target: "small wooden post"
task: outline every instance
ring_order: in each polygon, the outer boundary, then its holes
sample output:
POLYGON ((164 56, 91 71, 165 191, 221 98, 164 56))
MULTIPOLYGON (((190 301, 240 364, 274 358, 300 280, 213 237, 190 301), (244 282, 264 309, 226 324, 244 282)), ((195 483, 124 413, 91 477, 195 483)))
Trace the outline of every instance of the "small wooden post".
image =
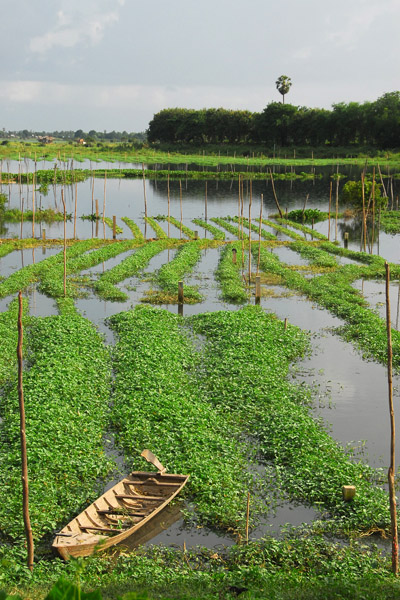
POLYGON ((342 485, 342 490, 343 500, 347 502, 351 501, 355 496, 356 492, 356 487, 352 485, 344 485, 343 487, 342 485))
POLYGON ((284 330, 287 330, 288 319, 286 317, 284 320, 284 330))
POLYGON ((116 238, 116 217, 117 216, 113 215, 113 240, 117 239, 116 238))
POLYGON ((257 270, 257 274, 258 276, 260 266, 261 252, 261 241, 262 221, 263 201, 263 194, 261 194, 260 210, 259 219, 259 238, 258 249, 257 270))
POLYGON ((45 241, 46 239, 46 229, 42 229, 42 240, 45 241))
POLYGON ((95 201, 95 208, 96 212, 95 214, 96 218, 96 222, 99 218, 99 202, 97 198, 95 201))
POLYGON ((29 496, 28 473, 27 459, 26 436, 25 414, 23 388, 23 336, 22 315, 23 311, 22 292, 20 291, 18 296, 19 300, 18 327, 18 344, 17 348, 18 368, 18 392, 19 400, 20 422, 21 461, 22 471, 23 507, 23 514, 28 553, 27 562, 28 568, 33 572, 34 547, 32 531, 30 522, 29 509, 29 496))
POLYGON ((183 303, 184 298, 183 281, 179 281, 178 284, 178 303, 183 303))
POLYGON ((142 169, 143 181, 144 199, 145 216, 147 219, 147 200, 146 191, 145 176, 145 172, 144 163, 142 163, 142 169))
POLYGON ((198 232, 196 229, 194 232, 194 239, 197 240, 198 240, 198 232))
POLYGON ((387 335, 388 378, 388 388, 391 436, 390 457, 390 465, 388 471, 389 494, 392 538, 392 571, 397 577, 398 571, 398 540, 397 517, 396 497, 395 486, 395 421, 393 401, 392 361, 391 317, 390 314, 390 271, 389 264, 385 261, 386 277, 386 313, 387 335))
POLYGON ((233 264, 236 264, 237 262, 237 250, 236 248, 232 248, 232 260, 233 264))
POLYGON ((349 234, 350 233, 346 232, 344 234, 344 248, 348 248, 349 234))
POLYGON ((255 280, 255 300, 256 304, 260 304, 261 294, 261 279, 259 275, 256 275, 255 280))

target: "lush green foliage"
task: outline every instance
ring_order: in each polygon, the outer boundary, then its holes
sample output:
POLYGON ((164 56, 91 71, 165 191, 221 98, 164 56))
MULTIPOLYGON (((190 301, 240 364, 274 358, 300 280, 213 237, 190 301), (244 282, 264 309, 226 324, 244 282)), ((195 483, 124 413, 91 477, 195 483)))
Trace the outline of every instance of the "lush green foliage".
POLYGON ((356 181, 350 180, 345 183, 342 193, 344 201, 359 210, 362 210, 363 206, 363 193, 364 195, 364 202, 365 210, 367 210, 369 205, 372 205, 372 196, 375 195, 375 206, 378 208, 386 208, 388 202, 387 198, 382 196, 381 191, 381 185, 375 184, 369 180, 364 180, 364 187, 361 181, 356 181))
MULTIPOLYGON (((164 293, 168 295, 168 301, 173 303, 177 302, 178 294, 178 283, 183 277, 191 272, 201 256, 201 251, 202 243, 199 241, 191 241, 181 246, 172 261, 163 265, 158 271, 155 276, 155 281, 164 293)), ((184 302, 193 303, 202 301, 202 297, 198 291, 193 287, 184 284, 184 302)), ((157 295, 149 293, 145 299, 147 301, 156 301, 157 295)), ((163 303, 163 297, 160 295, 161 303, 163 303)))
POLYGON ((249 296, 244 284, 242 274, 242 263, 243 259, 242 248, 242 244, 238 242, 232 244, 227 244, 222 249, 219 263, 215 273, 215 277, 221 286, 222 300, 233 303, 244 303, 248 301, 249 296), (233 263, 232 255, 233 249, 237 252, 236 264, 233 263))
MULTIPOLYGON (((63 250, 61 252, 38 263, 27 266, 11 274, 10 276, 0 283, 0 298, 15 294, 19 291, 24 289, 31 284, 36 282, 41 278, 46 279, 47 273, 55 269, 55 273, 63 272, 63 250)), ((98 240, 87 240, 76 243, 67 249, 67 261, 74 258, 82 253, 92 249, 104 243, 98 240)), ((52 285, 51 280, 48 284, 52 285)), ((63 285, 61 279, 61 286, 63 285)))
POLYGON ((167 235, 161 227, 156 221, 154 218, 150 217, 144 217, 147 222, 152 228, 155 233, 156 237, 159 239, 165 239, 168 237, 167 235))
POLYGON ((190 239, 193 240, 195 239, 195 235, 193 230, 186 226, 173 216, 168 217, 159 215, 156 219, 161 220, 168 221, 172 224, 183 233, 190 239))
POLYGON ((226 236, 225 237, 225 233, 218 228, 215 227, 203 219, 196 218, 192 220, 195 224, 200 226, 204 228, 205 230, 210 232, 213 236, 213 239, 224 241, 226 236))
POLYGON ((117 265, 101 274, 99 278, 94 284, 94 288, 97 294, 104 299, 115 301, 124 301, 128 299, 127 294, 114 285, 127 278, 138 274, 141 270, 145 268, 151 258, 167 247, 166 241, 155 241, 147 244, 138 249, 132 254, 126 258, 117 265))
POLYGON ((307 209, 303 210, 299 209, 300 210, 293 210, 288 213, 287 218, 289 221, 293 221, 303 223, 309 223, 322 221, 328 218, 327 212, 323 212, 318 209, 307 209))
POLYGON ((142 241, 144 240, 144 237, 140 229, 134 221, 127 217, 122 217, 122 221, 128 226, 132 233, 135 239, 142 241))
MULTIPOLYGON (((36 542, 66 521, 90 499, 94 499, 98 493, 97 485, 100 477, 104 477, 110 468, 109 460, 105 458, 102 440, 108 417, 107 399, 110 393, 111 368, 109 355, 100 336, 91 323, 79 316, 33 318, 26 334, 26 353, 28 366, 24 374, 24 389, 30 489, 30 512, 32 528, 36 542)), ((21 481, 18 395, 14 376, 5 388, 1 398, 0 456, 0 531, 16 543, 23 539, 24 533, 21 506, 21 481)))
POLYGON ((380 228, 386 233, 393 234, 400 233, 400 211, 381 211, 379 217, 380 228))
MULTIPOLYGON (((82 253, 67 261, 67 276, 66 295, 70 297, 76 297, 82 294, 80 290, 82 281, 74 281, 70 276, 86 269, 88 269, 94 266, 134 247, 135 242, 128 240, 127 241, 103 243, 104 244, 100 249, 87 253, 82 253)), ((48 264, 46 268, 41 271, 40 290, 49 296, 55 298, 64 297, 64 264, 58 263, 52 265, 48 264)))
POLYGON ((238 238, 247 240, 249 239, 248 235, 244 230, 242 234, 241 227, 238 222, 238 226, 234 226, 228 221, 232 218, 228 217, 228 220, 218 217, 214 217, 210 219, 221 227, 225 229, 230 233, 238 238))
MULTIPOLYGON (((104 217, 104 221, 111 230, 113 230, 114 229, 113 220, 109 217, 104 217)), ((119 226, 117 224, 115 228, 116 234, 121 234, 123 233, 123 229, 119 226)))
POLYGON ((331 516, 333 529, 349 532, 355 529, 372 529, 376 527, 387 527, 389 520, 386 492, 370 483, 374 472, 365 464, 352 462, 344 451, 310 415, 308 407, 303 405, 302 388, 295 388, 287 380, 289 362, 307 349, 307 337, 295 327, 290 327, 285 331, 282 323, 273 316, 265 314, 260 307, 248 306, 240 311, 212 313, 198 315, 190 319, 195 331, 207 337, 208 342, 204 356, 204 395, 214 405, 232 416, 246 433, 258 440, 261 454, 290 498, 316 504, 331 516), (349 483, 357 485, 357 498, 350 504, 343 501, 341 491, 342 486, 349 483))
MULTIPOLYGON (((241 523, 245 507, 243 493, 249 484, 250 476, 247 472, 246 448, 239 440, 239 432, 227 413, 209 404, 198 388, 193 378, 197 357, 189 337, 180 329, 181 319, 167 311, 143 306, 128 313, 122 313, 110 319, 112 326, 119 336, 114 355, 115 375, 113 405, 113 420, 120 444, 124 449, 130 461, 137 458, 144 447, 149 447, 161 458, 169 472, 190 473, 190 482, 187 487, 187 493, 195 500, 197 517, 203 522, 237 529, 241 523)), ((143 458, 138 465, 143 465, 143 458)))

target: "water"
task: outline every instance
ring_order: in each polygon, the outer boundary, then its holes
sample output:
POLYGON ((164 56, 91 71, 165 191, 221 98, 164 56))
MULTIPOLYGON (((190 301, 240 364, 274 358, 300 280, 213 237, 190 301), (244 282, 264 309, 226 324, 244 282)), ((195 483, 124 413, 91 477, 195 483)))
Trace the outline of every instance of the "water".
MULTIPOLYGON (((376 363, 364 361, 356 349, 336 335, 335 328, 343 325, 342 321, 308 300, 278 286, 262 286, 269 294, 262 296, 261 305, 263 309, 311 332, 312 354, 294 366, 293 373, 297 382, 312 385, 316 391, 315 416, 322 418, 333 437, 342 444, 350 447, 372 466, 387 467, 389 447, 386 368, 376 363)), ((77 309, 94 323, 104 335, 107 344, 115 344, 114 336, 107 324, 107 318, 116 313, 134 308, 155 285, 150 275, 173 257, 176 250, 166 250, 153 258, 143 273, 120 283, 118 287, 128 294, 128 301, 120 303, 101 300, 89 289, 88 297, 76 300, 77 309)), ((106 216, 116 215, 118 225, 124 229, 121 237, 131 238, 132 234, 120 218, 127 216, 133 219, 147 237, 154 236, 153 230, 144 221, 143 181, 107 179, 106 216)), ((202 303, 180 307, 176 305, 163 306, 170 311, 186 315, 218 310, 238 310, 238 306, 222 302, 214 274, 219 258, 220 249, 203 250, 201 260, 185 282, 197 286, 205 298, 202 303)), ((235 539, 220 532, 184 527, 181 514, 173 514, 174 522, 166 526, 166 518, 162 522, 160 534, 150 543, 218 546, 234 543, 235 539)), ((305 182, 276 182, 276 190, 283 210, 303 207, 305 195, 309 194, 307 207, 328 210, 329 183, 325 179, 305 182)), ((104 180, 96 179, 92 191, 92 180, 77 185, 77 237, 81 239, 95 236, 111 238, 111 229, 79 218, 93 212, 92 198, 98 200, 100 215, 104 205, 104 180)), ((207 218, 238 215, 238 181, 233 179, 207 182, 207 218)), ((281 498, 275 513, 251 533, 251 537, 259 537, 268 533, 278 534, 284 522, 296 525, 319 517, 312 507, 294 505, 281 498)), ((205 218, 205 181, 186 180, 182 182, 183 223, 204 237, 206 231, 191 222, 193 218, 205 218)), ((38 247, 14 252, 0 259, 0 274, 5 277, 25 266, 59 252, 60 248, 38 247)), ((162 180, 146 181, 146 190, 149 216, 166 215, 168 211, 167 181, 162 180)), ((258 218, 261 192, 264 196, 264 218, 276 210, 269 179, 253 181, 252 218, 258 218)), ((376 281, 354 282, 374 309, 384 316, 384 283, 376 281)), ((31 315, 39 316, 57 314, 55 302, 41 294, 33 287, 24 293, 28 296, 31 315)), ((399 262, 397 236, 380 233, 373 242, 372 250, 393 262, 399 262)), ((350 231, 349 249, 361 250, 359 229, 351 227, 349 221, 339 220, 337 238, 342 246, 344 231, 350 231)), ((8 189, 11 207, 19 207, 24 196, 26 209, 31 207, 32 189, 15 185, 8 189)), ((37 204, 61 210, 61 188, 49 188, 48 195, 37 194, 37 204)), ((180 220, 180 190, 178 181, 170 181, 170 214, 180 220)), ((281 260, 291 265, 306 265, 307 261, 286 247, 273 249, 281 260)), ((400 309, 399 284, 391 283, 392 325, 398 329, 400 309)), ((43 225, 48 238, 63 238, 63 222, 43 225)), ((129 252, 87 271, 92 278, 121 261, 129 252)), ((73 214, 75 205, 75 188, 65 186, 66 211, 73 214)), ((20 237, 20 224, 7 224, 6 238, 20 237)), ((24 223, 23 237, 32 237, 32 223, 24 223)), ((316 230, 328 235, 328 222, 315 224, 316 230)), ((291 238, 264 225, 262 226, 283 241, 291 238)), ((0 300, 0 311, 6 310, 11 298, 0 300)), ((331 241, 336 238, 335 223, 332 218, 330 229, 331 241)), ((73 236, 73 220, 67 223, 67 237, 73 236)), ((170 225, 171 236, 179 237, 179 228, 170 225)), ((398 399, 399 378, 395 378, 395 394, 398 399)), ((168 232, 168 223, 158 222, 164 231, 168 232)), ((340 265, 354 262, 340 257, 340 265)), ((42 233, 38 223, 35 228, 37 238, 42 233)), ((248 189, 245 188, 245 203, 248 202, 248 189)), ((252 233, 252 239, 258 239, 258 233, 252 233)), ((10 171, 17 171, 10 162, 10 171)), ((95 169, 105 165, 92 164, 95 169)), ((227 233, 227 240, 235 237, 227 233)))

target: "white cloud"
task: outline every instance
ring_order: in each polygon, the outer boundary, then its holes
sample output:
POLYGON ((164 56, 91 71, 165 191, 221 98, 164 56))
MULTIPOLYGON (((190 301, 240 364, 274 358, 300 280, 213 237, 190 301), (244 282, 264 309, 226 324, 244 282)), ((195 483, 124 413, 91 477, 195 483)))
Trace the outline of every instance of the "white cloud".
MULTIPOLYGON (((102 9, 104 2, 98 2, 95 7, 90 3, 83 3, 82 7, 71 2, 65 9, 58 10, 56 16, 56 22, 52 29, 41 35, 33 37, 30 41, 29 47, 31 52, 43 55, 56 47, 72 48, 80 44, 87 45, 96 45, 102 40, 106 28, 115 23, 119 20, 119 14, 118 9, 108 10, 102 9)), ((124 0, 116 0, 119 7, 124 5, 124 0)), ((109 2, 106 2, 108 8, 109 2)))

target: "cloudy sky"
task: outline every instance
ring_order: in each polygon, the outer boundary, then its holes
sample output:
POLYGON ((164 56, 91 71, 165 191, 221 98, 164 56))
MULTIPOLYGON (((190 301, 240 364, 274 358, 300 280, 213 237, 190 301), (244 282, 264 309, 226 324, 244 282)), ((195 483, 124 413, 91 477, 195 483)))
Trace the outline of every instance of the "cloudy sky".
POLYGON ((155 112, 168 107, 204 108, 215 107, 261 111, 269 102, 282 99, 275 87, 276 78, 283 74, 290 76, 293 84, 286 101, 298 105, 330 108, 333 103, 341 102, 374 100, 386 92, 400 90, 400 37, 398 31, 400 20, 400 0, 228 0, 14 0, 3 4, 0 25, 1 64, 0 71, 0 128, 38 130, 125 130, 129 132, 144 130, 155 112))

